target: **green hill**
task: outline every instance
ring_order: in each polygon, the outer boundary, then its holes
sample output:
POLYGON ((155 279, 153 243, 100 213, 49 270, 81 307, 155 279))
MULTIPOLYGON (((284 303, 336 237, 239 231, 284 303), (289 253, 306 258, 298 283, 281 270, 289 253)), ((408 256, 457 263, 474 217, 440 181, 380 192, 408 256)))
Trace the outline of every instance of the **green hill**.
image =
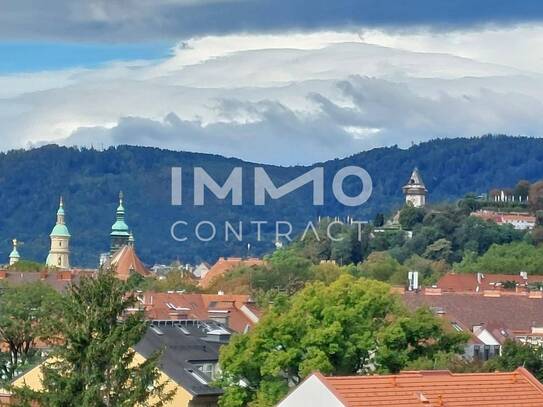
MULTIPOLYGON (((251 220, 275 221, 282 220, 291 221, 299 231, 310 220, 320 216, 351 216, 360 220, 371 219, 377 211, 391 211, 402 204, 401 186, 406 182, 414 166, 418 166, 430 193, 429 202, 457 199, 468 192, 485 192, 494 186, 512 186, 520 179, 534 181, 543 178, 543 139, 499 136, 487 136, 482 138, 433 140, 404 150, 396 147, 375 149, 320 164, 325 168, 325 205, 317 208, 311 205, 312 190, 309 185, 281 199, 260 207, 253 205, 253 167, 261 165, 215 155, 168 151, 152 148, 121 146, 103 151, 61 147, 52 145, 30 150, 18 150, 0 154, 0 262, 6 262, 11 249, 10 240, 15 236, 25 244, 19 249, 24 258, 44 261, 49 245, 48 235, 54 223, 59 194, 64 196, 68 223, 72 236, 72 264, 82 266, 96 266, 99 254, 108 250, 110 228, 114 220, 119 189, 124 191, 127 222, 134 232, 139 253, 146 263, 169 262, 177 258, 189 262, 204 260, 212 261, 223 255, 259 255, 273 248, 274 223, 262 227, 264 241, 256 243, 256 229, 249 224, 251 220), (234 166, 244 167, 243 206, 232 206, 229 199, 222 201, 206 195, 206 205, 199 207, 192 206, 192 167, 201 166, 218 181, 224 181, 234 166), (331 181, 336 171, 347 165, 363 166, 372 176, 374 186, 373 195, 365 205, 354 208, 342 206, 332 196, 331 181), (170 172, 172 166, 183 167, 183 206, 171 206, 170 172), (217 226, 217 238, 204 244, 193 238, 193 227, 201 220, 209 220, 217 226), (247 232, 243 242, 232 241, 224 242, 223 224, 228 220, 234 225, 243 220, 247 232), (187 242, 177 242, 170 237, 170 226, 179 219, 189 222, 187 242), (250 241, 251 247, 249 254, 247 245, 250 241)), ((307 171, 310 167, 282 167, 263 165, 277 186, 307 171)), ((346 178, 345 189, 354 195, 359 187, 356 179, 346 178)))

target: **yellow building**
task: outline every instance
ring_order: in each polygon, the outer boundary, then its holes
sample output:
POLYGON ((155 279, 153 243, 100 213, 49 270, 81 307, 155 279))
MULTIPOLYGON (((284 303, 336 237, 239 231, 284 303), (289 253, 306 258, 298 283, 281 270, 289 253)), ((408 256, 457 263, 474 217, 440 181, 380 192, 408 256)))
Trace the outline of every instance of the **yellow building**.
MULTIPOLYGON (((136 354, 134 363, 141 364, 151 355, 158 350, 162 350, 162 357, 160 363, 161 372, 160 383, 167 383, 165 391, 176 390, 173 399, 164 407, 216 407, 222 390, 209 386, 218 370, 218 353, 220 346, 228 341, 230 336, 230 331, 221 326, 210 321, 194 321, 182 325, 154 326, 149 329, 142 340, 135 346, 136 354)), ((18 378, 11 384, 15 387, 27 386, 35 390, 41 390, 41 364, 18 378)), ((0 390, 0 405, 14 405, 10 393, 4 390, 0 390)))

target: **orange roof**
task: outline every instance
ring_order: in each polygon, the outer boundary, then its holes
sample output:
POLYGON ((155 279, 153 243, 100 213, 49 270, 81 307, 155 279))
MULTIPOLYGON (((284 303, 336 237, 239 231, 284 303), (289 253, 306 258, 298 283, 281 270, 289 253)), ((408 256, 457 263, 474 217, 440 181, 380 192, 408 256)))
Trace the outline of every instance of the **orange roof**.
POLYGON ((115 273, 118 278, 122 280, 127 280, 131 273, 134 272, 139 274, 145 277, 151 275, 151 273, 136 254, 134 246, 130 245, 124 245, 114 254, 108 263, 107 266, 115 268, 115 273))
POLYGON ((543 275, 529 275, 526 280, 518 274, 506 275, 508 274, 495 274, 485 273, 480 276, 478 281, 477 274, 459 273, 447 273, 439 279, 436 285, 445 292, 466 292, 473 291, 492 290, 500 287, 500 283, 507 281, 515 281, 519 286, 524 287, 528 284, 539 282, 543 282, 543 275), (478 286, 480 290, 476 290, 478 286))
POLYGON ((480 218, 484 220, 491 220, 499 224, 506 223, 521 222, 536 223, 536 217, 528 213, 514 212, 509 213, 505 212, 500 212, 485 210, 481 210, 476 212, 472 212, 471 215, 480 218))
POLYGON ((241 266, 258 266, 264 263, 261 259, 255 258, 244 259, 237 257, 232 257, 226 258, 220 257, 216 263, 212 266, 205 276, 201 279, 200 284, 201 287, 206 288, 210 286, 214 279, 226 273, 236 267, 241 266))
POLYGON ((151 292, 145 292, 139 295, 140 302, 144 305, 147 318, 151 320, 176 320, 183 319, 206 320, 217 318, 227 318, 228 322, 228 327, 237 332, 243 332, 257 323, 261 315, 261 311, 257 308, 248 295, 191 294, 172 292, 167 293, 151 292))
POLYGON ((407 407, 466 407, 470 406, 505 407, 520 406, 525 407, 534 406, 543 406, 543 385, 524 368, 519 368, 513 372, 505 373, 473 373, 455 374, 448 371, 417 371, 401 373, 396 375, 325 377, 317 373, 315 374, 320 380, 338 399, 346 407, 400 406, 407 407))

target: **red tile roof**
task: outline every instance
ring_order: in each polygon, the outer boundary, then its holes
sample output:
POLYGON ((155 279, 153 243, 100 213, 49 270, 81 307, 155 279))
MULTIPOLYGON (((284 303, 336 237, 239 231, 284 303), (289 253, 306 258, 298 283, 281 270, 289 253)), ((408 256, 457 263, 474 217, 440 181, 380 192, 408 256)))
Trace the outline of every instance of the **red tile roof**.
POLYGON ((495 337, 503 342, 506 337, 500 338, 502 329, 507 332, 515 331, 527 333, 532 331, 532 327, 543 327, 543 299, 517 295, 494 297, 489 297, 482 294, 468 293, 444 293, 440 295, 426 295, 422 292, 417 293, 407 292, 401 297, 406 305, 413 310, 423 306, 427 306, 437 311, 439 315, 452 322, 456 322, 469 331, 482 324, 489 330, 496 333, 495 337))
POLYGON ((106 266, 114 268, 116 276, 120 279, 127 280, 131 273, 134 272, 146 277, 152 274, 139 258, 136 253, 134 246, 130 245, 125 245, 118 250, 112 257, 106 266))
POLYGON ((513 372, 505 373, 474 373, 454 374, 447 371, 418 371, 401 373, 396 375, 325 377, 316 372, 319 378, 346 407, 375 407, 379 406, 408 407, 467 407, 471 406, 500 407, 517 407, 543 406, 543 386, 525 368, 519 368, 513 372))
POLYGON ((173 293, 145 292, 138 295, 140 302, 144 305, 147 318, 151 320, 173 320, 184 319, 207 320, 219 317, 228 317, 228 327, 237 332, 243 332, 257 323, 261 315, 261 311, 257 308, 248 295, 191 294, 181 293, 173 293))
POLYGON ((248 267, 261 265, 264 263, 261 259, 255 258, 244 259, 237 257, 232 257, 226 258, 221 257, 210 269, 202 279, 201 278, 200 285, 201 287, 206 288, 210 286, 215 279, 233 269, 239 266, 244 266, 248 267))
POLYGON ((471 215, 487 221, 490 220, 495 222, 499 224, 509 223, 524 222, 535 224, 536 220, 536 217, 528 213, 514 212, 509 213, 505 212, 500 212, 485 210, 481 210, 476 212, 472 212, 471 215))
POLYGON ((471 292, 496 289, 500 283, 507 281, 514 281, 521 287, 538 282, 543 282, 543 275, 528 275, 526 280, 518 274, 506 275, 508 274, 495 274, 485 273, 480 276, 479 281, 478 280, 477 274, 459 273, 447 273, 439 279, 436 285, 439 288, 444 292, 471 292), (480 290, 476 290, 478 286, 480 290))
POLYGON ((50 286, 57 291, 62 292, 72 283, 78 283, 82 277, 91 277, 95 276, 96 271, 92 270, 72 269, 73 270, 57 271, 29 272, 21 272, 13 270, 0 270, 0 283, 14 285, 37 282, 39 281, 50 286))

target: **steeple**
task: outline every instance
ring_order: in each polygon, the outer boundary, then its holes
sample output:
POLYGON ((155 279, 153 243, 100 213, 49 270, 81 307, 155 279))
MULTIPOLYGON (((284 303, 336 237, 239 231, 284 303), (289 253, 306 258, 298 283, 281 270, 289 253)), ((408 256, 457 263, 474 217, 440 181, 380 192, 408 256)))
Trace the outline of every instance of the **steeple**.
POLYGON ((17 239, 13 239, 12 241, 13 245, 13 249, 9 256, 9 265, 11 266, 18 262, 20 259, 20 255, 19 255, 17 247, 18 247, 18 243, 17 239))
POLYGON ((130 235, 130 231, 128 226, 125 221, 125 217, 124 198, 122 191, 119 194, 119 204, 116 211, 116 222, 112 226, 112 230, 110 235, 111 239, 111 246, 110 253, 113 254, 125 245, 129 244, 130 235))
POLYGON ((405 195, 406 204, 410 204, 416 207, 421 207, 425 206, 426 202, 426 196, 428 192, 427 188, 426 188, 421 175, 417 167, 415 167, 407 184, 402 188, 405 195))
POLYGON ((47 266, 63 269, 70 269, 69 254, 69 241, 71 236, 65 222, 65 214, 63 198, 61 196, 58 210, 56 223, 50 235, 51 243, 51 248, 46 261, 47 266))

